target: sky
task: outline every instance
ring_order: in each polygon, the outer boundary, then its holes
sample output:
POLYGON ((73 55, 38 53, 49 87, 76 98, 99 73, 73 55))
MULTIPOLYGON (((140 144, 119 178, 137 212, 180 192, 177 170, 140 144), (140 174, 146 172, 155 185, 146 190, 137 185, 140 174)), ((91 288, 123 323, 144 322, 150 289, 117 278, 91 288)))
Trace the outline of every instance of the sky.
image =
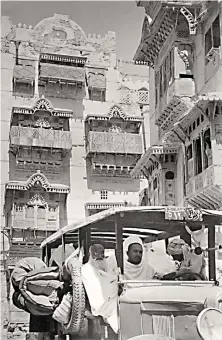
POLYGON ((9 17, 13 24, 23 23, 23 24, 35 26, 38 22, 47 17, 51 17, 55 14, 65 14, 70 16, 72 20, 76 22, 83 30, 86 34, 93 33, 104 35, 109 31, 114 31, 116 34, 116 42, 117 58, 121 58, 125 60, 132 60, 141 39, 141 33, 144 16, 144 8, 138 7, 137 8, 136 1, 80 1, 1 1, 1 15, 9 17))

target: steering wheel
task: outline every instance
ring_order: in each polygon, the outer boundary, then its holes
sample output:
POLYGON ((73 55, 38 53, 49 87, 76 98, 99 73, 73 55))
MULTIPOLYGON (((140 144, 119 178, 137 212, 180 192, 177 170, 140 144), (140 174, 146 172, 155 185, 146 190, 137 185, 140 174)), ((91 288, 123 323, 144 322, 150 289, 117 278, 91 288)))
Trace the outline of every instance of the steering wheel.
POLYGON ((203 276, 199 273, 177 273, 177 275, 175 279, 175 280, 182 281, 199 281, 197 280, 201 281, 204 280, 203 276))
POLYGON ((167 274, 162 277, 162 280, 172 280, 185 281, 189 281, 204 280, 204 278, 200 273, 196 273, 180 272, 172 272, 168 274, 167 274))

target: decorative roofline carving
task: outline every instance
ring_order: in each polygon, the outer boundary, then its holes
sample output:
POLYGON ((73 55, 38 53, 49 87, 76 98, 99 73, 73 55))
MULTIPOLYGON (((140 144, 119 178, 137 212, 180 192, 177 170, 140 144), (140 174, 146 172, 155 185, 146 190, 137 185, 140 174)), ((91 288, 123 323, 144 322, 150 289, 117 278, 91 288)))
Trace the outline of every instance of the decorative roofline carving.
POLYGON ((14 107, 12 109, 13 113, 26 114, 35 114, 36 111, 44 111, 51 112, 49 113, 53 116, 59 116, 68 118, 72 118, 73 116, 73 111, 70 110, 54 109, 50 101, 47 99, 43 97, 40 99, 38 99, 32 108, 28 108, 14 107))
POLYGON ((185 7, 182 7, 180 10, 181 14, 183 14, 187 21, 188 22, 190 35, 194 35, 196 34, 196 30, 197 28, 198 22, 195 15, 195 18, 192 13, 185 7))
POLYGON ((68 193, 69 193, 69 187, 65 185, 48 183, 49 182, 44 174, 40 173, 39 169, 38 172, 32 175, 26 182, 22 181, 11 181, 6 184, 6 189, 23 190, 28 190, 37 183, 41 184, 42 187, 48 192, 68 193))
POLYGON ((47 203, 42 195, 37 194, 33 196, 27 203, 27 205, 38 205, 47 206, 47 203))
POLYGON ((47 111, 51 113, 52 113, 53 109, 52 105, 50 101, 44 98, 42 98, 38 100, 37 101, 33 108, 33 112, 35 113, 37 111, 47 111))
POLYGON ((108 115, 107 115, 109 119, 115 118, 119 118, 125 120, 127 119, 127 116, 123 110, 120 106, 115 104, 116 105, 113 105, 109 111, 108 115))
POLYGON ((193 62, 192 50, 192 46, 187 44, 179 44, 177 47, 177 52, 178 54, 185 64, 186 69, 188 70, 192 70, 193 62))

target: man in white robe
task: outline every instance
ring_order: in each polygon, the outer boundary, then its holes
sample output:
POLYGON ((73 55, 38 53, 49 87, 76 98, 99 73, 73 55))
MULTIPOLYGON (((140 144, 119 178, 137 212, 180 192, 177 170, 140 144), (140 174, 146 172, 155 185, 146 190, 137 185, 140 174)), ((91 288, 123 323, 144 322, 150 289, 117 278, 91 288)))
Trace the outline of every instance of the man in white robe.
POLYGON ((155 275, 155 272, 153 268, 149 265, 145 250, 143 246, 142 240, 137 236, 130 236, 124 241, 123 245, 124 259, 124 279, 137 281, 148 280, 153 279, 155 275))
POLYGON ((89 252, 89 260, 82 268, 82 278, 83 282, 89 301, 91 307, 91 311, 94 316, 101 316, 111 327, 116 334, 118 331, 118 316, 117 312, 118 292, 118 282, 117 267, 114 261, 113 262, 109 259, 105 259, 104 252, 104 248, 101 244, 96 244, 91 246, 89 252))

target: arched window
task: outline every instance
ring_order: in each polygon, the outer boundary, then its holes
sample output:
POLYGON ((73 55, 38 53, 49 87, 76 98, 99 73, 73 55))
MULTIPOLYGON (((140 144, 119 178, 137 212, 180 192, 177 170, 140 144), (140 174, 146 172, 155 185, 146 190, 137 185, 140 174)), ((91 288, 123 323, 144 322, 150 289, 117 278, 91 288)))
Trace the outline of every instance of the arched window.
POLYGON ((204 133, 203 137, 204 147, 204 169, 208 168, 211 164, 212 166, 212 152, 211 139, 210 128, 208 128, 204 133))

